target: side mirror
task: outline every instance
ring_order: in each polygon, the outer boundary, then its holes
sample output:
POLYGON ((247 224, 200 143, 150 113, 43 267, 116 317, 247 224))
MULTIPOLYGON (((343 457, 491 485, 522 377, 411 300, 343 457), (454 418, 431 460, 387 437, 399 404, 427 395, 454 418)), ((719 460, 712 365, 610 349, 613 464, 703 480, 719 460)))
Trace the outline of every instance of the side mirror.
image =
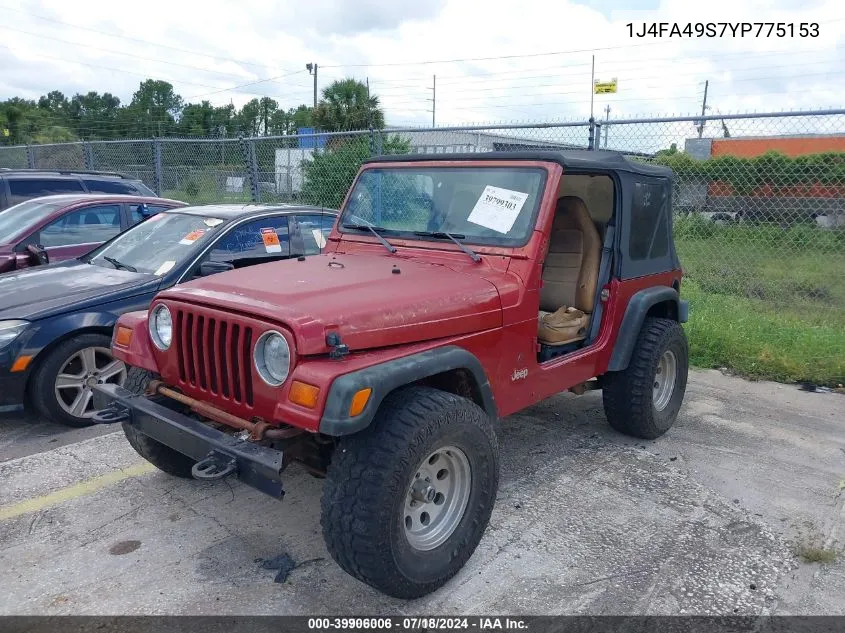
POLYGON ((26 246, 26 252, 28 253, 30 262, 34 265, 45 265, 49 264, 49 256, 46 250, 39 245, 31 244, 26 246))
POLYGON ((206 261, 201 264, 199 274, 201 276, 207 276, 234 269, 234 267, 231 263, 211 261, 206 261))

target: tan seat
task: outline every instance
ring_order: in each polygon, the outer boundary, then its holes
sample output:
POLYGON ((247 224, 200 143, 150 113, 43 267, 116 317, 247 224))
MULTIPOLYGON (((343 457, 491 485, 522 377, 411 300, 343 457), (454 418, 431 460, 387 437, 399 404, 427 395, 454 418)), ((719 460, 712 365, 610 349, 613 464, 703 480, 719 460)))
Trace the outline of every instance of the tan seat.
POLYGON ((593 311, 600 259, 601 246, 599 234, 582 198, 572 196, 566 196, 558 199, 550 240, 549 250, 543 267, 538 336, 541 343, 548 345, 561 345, 581 340, 586 337, 590 316, 593 311))

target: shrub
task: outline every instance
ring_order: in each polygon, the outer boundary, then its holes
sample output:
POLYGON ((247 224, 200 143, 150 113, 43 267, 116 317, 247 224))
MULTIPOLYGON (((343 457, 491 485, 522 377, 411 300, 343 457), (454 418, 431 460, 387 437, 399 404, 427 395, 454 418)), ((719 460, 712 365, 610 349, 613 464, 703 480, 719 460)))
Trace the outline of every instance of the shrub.
POLYGON ((776 187, 811 186, 817 185, 832 186, 845 186, 845 152, 831 152, 805 155, 792 158, 778 152, 772 151, 750 159, 731 156, 719 156, 705 160, 698 160, 683 152, 658 154, 652 161, 671 168, 679 181, 699 180, 728 183, 738 195, 747 195, 760 186, 769 185, 776 187))
MULTIPOLYGON (((310 160, 303 161, 302 166, 303 175, 302 198, 306 203, 336 209, 340 207, 363 161, 371 156, 370 136, 357 136, 350 138, 338 137, 326 151, 314 154, 310 160)), ((410 150, 410 143, 397 136, 383 139, 381 154, 407 154, 410 150)))

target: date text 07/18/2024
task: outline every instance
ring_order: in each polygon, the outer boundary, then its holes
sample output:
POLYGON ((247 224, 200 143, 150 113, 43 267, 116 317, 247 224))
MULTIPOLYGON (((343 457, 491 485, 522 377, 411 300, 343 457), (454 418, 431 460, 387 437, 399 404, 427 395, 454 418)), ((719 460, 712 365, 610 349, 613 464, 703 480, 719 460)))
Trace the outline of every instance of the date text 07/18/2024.
POLYGON ((426 631, 439 630, 524 630, 529 627, 524 619, 507 617, 457 617, 415 616, 413 617, 368 617, 364 618, 342 617, 316 617, 308 619, 308 629, 316 631, 341 630, 361 630, 365 629, 380 630, 426 631))

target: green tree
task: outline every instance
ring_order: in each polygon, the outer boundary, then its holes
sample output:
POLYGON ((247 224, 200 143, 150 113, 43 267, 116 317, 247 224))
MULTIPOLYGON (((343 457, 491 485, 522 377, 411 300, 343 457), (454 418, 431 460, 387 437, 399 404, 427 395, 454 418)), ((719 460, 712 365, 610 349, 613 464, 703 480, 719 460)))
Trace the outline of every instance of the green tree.
POLYGON ((669 149, 665 149, 657 151, 655 155, 659 157, 662 156, 672 156, 678 154, 679 151, 676 143, 672 142, 669 149))
POLYGON ((74 132, 67 127, 57 125, 53 125, 40 129, 34 134, 33 143, 60 143, 76 141, 78 139, 74 132))
POLYGON ((195 136, 199 137, 216 136, 218 131, 216 128, 216 108, 207 101, 203 101, 198 104, 189 104, 184 107, 179 121, 176 128, 176 133, 180 136, 195 136))
POLYGON ((380 108, 378 96, 369 96, 366 84, 351 78, 336 81, 324 89, 322 98, 314 110, 312 116, 313 125, 322 131, 335 131, 372 129, 384 129, 384 111, 380 108))
POLYGON ((4 141, 10 144, 23 144, 33 142, 38 131, 49 124, 49 116, 44 111, 39 109, 35 101, 14 97, 0 103, 0 119, 4 120, 3 129, 9 131, 6 137, 6 131, 2 132, 4 141))
POLYGON ((173 86, 167 81, 148 79, 140 83, 138 90, 134 93, 129 107, 137 118, 139 124, 134 131, 151 136, 162 136, 172 133, 176 126, 176 121, 181 114, 184 105, 182 97, 175 92, 173 86))
POLYGON ((303 104, 294 109, 292 107, 288 112, 291 122, 291 133, 295 133, 298 128, 312 126, 312 108, 303 104))
POLYGON ((262 134, 266 136, 270 134, 270 123, 273 116, 279 111, 278 102, 269 97, 263 97, 259 102, 259 110, 260 130, 262 134))
POLYGON ((255 98, 244 104, 237 116, 238 122, 239 132, 247 136, 256 136, 260 135, 261 123, 261 108, 259 99, 255 98))
POLYGON ((46 113, 52 121, 54 125, 67 126, 70 122, 70 103, 66 96, 60 91, 55 90, 39 98, 38 107, 46 113))
MULTIPOLYGON (((335 209, 339 208, 363 161, 371 156, 370 141, 369 134, 341 140, 332 149, 314 154, 311 159, 302 162, 303 180, 302 196, 306 203, 335 209)), ((382 139, 382 154, 407 154, 410 150, 410 142, 397 136, 382 139)))
POLYGON ((311 108, 303 104, 295 108, 291 108, 286 111, 280 108, 273 113, 269 120, 269 134, 274 135, 296 135, 298 128, 311 126, 311 108))
POLYGON ((120 124, 120 99, 110 93, 105 93, 101 95, 94 90, 83 95, 78 93, 72 97, 68 105, 68 115, 72 126, 80 138, 87 139, 102 139, 121 138, 126 133, 120 124))

